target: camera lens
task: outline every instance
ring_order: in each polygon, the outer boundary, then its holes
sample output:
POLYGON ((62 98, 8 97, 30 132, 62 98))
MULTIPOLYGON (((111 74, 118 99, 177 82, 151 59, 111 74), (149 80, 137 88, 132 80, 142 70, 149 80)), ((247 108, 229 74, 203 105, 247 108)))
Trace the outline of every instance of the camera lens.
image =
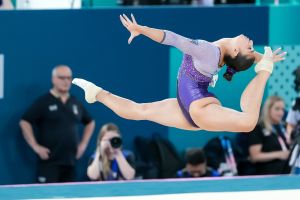
POLYGON ((120 148, 122 145, 122 139, 119 137, 114 137, 110 139, 110 143, 113 148, 120 148))

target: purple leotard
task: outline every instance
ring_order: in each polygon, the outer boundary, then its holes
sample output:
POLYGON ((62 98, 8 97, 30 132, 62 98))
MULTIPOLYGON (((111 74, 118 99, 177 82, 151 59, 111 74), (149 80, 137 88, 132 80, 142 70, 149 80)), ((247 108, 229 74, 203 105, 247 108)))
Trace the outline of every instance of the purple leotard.
POLYGON ((186 118, 194 127, 198 127, 192 119, 189 113, 189 109, 190 105, 193 101, 208 97, 215 97, 213 93, 208 92, 208 87, 212 79, 213 75, 219 71, 218 65, 220 58, 220 50, 217 46, 212 43, 202 40, 192 40, 184 37, 172 32, 168 31, 164 31, 164 38, 162 44, 170 45, 175 47, 179 49, 184 53, 184 57, 180 68, 178 73, 177 82, 177 99, 181 109, 183 113, 186 118))

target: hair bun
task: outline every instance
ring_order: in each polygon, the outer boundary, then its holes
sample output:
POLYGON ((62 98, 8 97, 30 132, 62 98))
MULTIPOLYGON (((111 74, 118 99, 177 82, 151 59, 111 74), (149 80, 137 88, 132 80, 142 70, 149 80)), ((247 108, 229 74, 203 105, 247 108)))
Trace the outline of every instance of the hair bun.
POLYGON ((231 67, 227 67, 226 71, 223 76, 227 81, 231 81, 233 76, 236 72, 236 70, 235 69, 231 67))
POLYGON ((231 81, 233 76, 233 75, 227 72, 226 73, 225 72, 223 76, 227 81, 231 81))

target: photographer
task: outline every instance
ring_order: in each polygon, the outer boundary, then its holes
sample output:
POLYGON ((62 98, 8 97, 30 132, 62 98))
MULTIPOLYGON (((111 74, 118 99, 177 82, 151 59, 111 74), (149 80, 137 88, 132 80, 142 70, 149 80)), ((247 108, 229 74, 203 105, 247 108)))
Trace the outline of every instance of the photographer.
POLYGON ((115 124, 110 123, 103 125, 98 135, 96 151, 92 157, 90 163, 88 167, 87 172, 88 177, 92 180, 106 181, 111 180, 128 180, 133 179, 135 175, 134 162, 134 157, 132 153, 128 151, 121 149, 122 145, 122 141, 120 132, 118 127, 115 124))

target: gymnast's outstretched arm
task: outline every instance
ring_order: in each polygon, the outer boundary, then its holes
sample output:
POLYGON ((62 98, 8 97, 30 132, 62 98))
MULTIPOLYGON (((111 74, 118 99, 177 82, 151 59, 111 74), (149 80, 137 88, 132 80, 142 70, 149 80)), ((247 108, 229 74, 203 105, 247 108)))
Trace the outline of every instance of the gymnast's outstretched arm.
POLYGON ((146 26, 142 26, 138 24, 137 23, 132 13, 131 16, 132 20, 131 20, 124 14, 122 15, 120 15, 120 19, 125 28, 132 34, 128 40, 128 44, 130 44, 135 37, 141 34, 144 35, 153 40, 156 42, 160 43, 163 41, 164 37, 164 31, 159 29, 151 28, 146 26))
POLYGON ((201 47, 193 40, 182 36, 173 32, 167 30, 163 30, 152 28, 145 26, 139 25, 132 14, 131 15, 132 20, 131 20, 124 14, 120 15, 120 19, 125 28, 131 33, 131 35, 128 40, 129 45, 135 37, 141 34, 144 35, 149 38, 156 42, 161 43, 166 45, 170 45, 175 47, 182 51, 182 52, 190 55, 195 57, 199 59, 203 56, 203 50, 205 50, 205 47, 201 47))

